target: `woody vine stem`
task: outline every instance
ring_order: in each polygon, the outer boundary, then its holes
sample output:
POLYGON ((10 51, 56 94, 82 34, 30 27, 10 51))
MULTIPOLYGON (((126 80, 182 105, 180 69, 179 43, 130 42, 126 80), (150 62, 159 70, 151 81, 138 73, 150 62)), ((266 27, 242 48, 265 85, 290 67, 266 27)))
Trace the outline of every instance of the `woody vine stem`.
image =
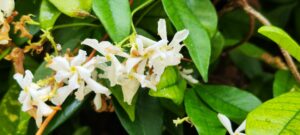
MULTIPOLYGON (((249 4, 247 1, 248 0, 237 0, 237 3, 239 3, 247 13, 253 15, 258 21, 264 25, 268 26, 272 25, 268 19, 260 13, 257 11, 251 6, 249 4)), ((295 79, 296 79, 299 84, 300 82, 300 74, 292 58, 289 53, 285 50, 281 48, 280 49, 288 66, 295 79)))

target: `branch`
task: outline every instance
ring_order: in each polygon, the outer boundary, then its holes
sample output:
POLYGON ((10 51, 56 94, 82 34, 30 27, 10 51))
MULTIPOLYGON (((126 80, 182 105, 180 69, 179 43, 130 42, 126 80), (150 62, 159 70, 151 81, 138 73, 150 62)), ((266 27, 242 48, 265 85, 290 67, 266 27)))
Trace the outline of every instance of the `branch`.
MULTIPOLYGON (((260 22, 264 25, 265 25, 269 26, 272 25, 269 20, 260 13, 254 9, 248 4, 247 0, 237 0, 237 1, 243 8, 247 13, 251 14, 260 22)), ((281 51, 289 68, 291 71, 291 72, 298 83, 300 83, 300 73, 299 73, 295 64, 292 58, 287 51, 281 48, 280 49, 281 51)))

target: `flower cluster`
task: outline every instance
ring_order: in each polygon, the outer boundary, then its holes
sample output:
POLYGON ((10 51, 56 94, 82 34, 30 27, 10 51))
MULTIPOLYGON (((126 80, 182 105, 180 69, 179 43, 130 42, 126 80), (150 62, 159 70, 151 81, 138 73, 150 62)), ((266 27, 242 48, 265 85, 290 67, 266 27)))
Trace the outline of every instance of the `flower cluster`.
MULTIPOLYGON (((177 32, 171 42, 168 41, 167 36, 166 24, 165 20, 160 19, 158 23, 158 35, 162 38, 158 42, 140 35, 133 34, 129 39, 129 43, 131 47, 129 51, 126 51, 118 45, 114 45, 107 41, 98 42, 96 39, 86 39, 81 43, 98 51, 100 55, 88 59, 86 51, 82 50, 79 50, 78 55, 73 57, 67 55, 63 56, 47 57, 47 66, 55 72, 55 74, 52 78, 52 81, 46 81, 47 83, 42 82, 37 84, 32 82, 33 77, 30 71, 26 71, 24 78, 21 74, 16 74, 15 78, 23 89, 18 100, 23 104, 22 110, 27 111, 34 108, 36 113, 35 114, 36 122, 38 126, 41 124, 42 117, 50 114, 53 110, 45 103, 48 101, 55 105, 61 105, 72 92, 75 92, 76 99, 81 100, 90 92, 94 92, 96 95, 94 99, 94 103, 96 108, 100 107, 101 94, 110 95, 110 90, 105 86, 99 83, 97 79, 108 79, 110 87, 118 85, 121 86, 123 94, 124 101, 131 104, 133 98, 140 86, 144 88, 148 88, 155 90, 166 67, 178 65, 183 57, 180 51, 183 46, 182 41, 188 36, 189 32, 184 30, 177 32)), ((187 75, 190 71, 186 73, 187 78, 191 78, 187 75)))

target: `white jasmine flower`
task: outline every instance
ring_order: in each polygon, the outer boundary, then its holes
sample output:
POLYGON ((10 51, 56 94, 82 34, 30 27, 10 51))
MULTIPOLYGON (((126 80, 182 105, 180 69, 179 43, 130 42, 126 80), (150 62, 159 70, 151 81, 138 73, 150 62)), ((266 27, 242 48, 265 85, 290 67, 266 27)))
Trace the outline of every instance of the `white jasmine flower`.
MULTIPOLYGON (((180 71, 180 75, 189 82, 193 84, 196 84, 200 82, 191 75, 193 73, 193 69, 184 69, 184 68, 180 71)), ((180 68, 181 70, 181 67, 180 68)))
POLYGON ((243 121, 241 125, 234 131, 233 131, 231 123, 228 117, 224 115, 219 113, 218 116, 218 117, 220 121, 227 130, 230 135, 245 135, 247 134, 241 132, 244 131, 246 126, 246 121, 243 121))
POLYGON ((152 43, 153 43, 149 38, 147 41, 145 37, 140 38, 142 36, 136 37, 141 39, 137 39, 138 48, 138 52, 145 57, 149 59, 149 63, 148 63, 150 68, 153 68, 153 73, 152 75, 155 80, 153 81, 159 82, 160 78, 166 67, 171 66, 178 65, 180 62, 182 57, 184 57, 180 53, 181 48, 184 46, 179 43, 181 42, 185 39, 186 39, 190 31, 186 30, 182 30, 176 33, 172 41, 168 44, 167 36, 166 23, 164 19, 160 19, 158 22, 158 35, 163 39, 151 45, 147 44, 152 43), (141 49, 143 46, 139 40, 143 41, 141 42, 148 45, 147 48, 143 49, 141 49))
MULTIPOLYGON (((90 89, 96 93, 101 93, 106 95, 110 95, 110 91, 108 89, 91 78, 92 72, 93 72, 95 68, 95 64, 97 63, 97 58, 95 57, 93 58, 89 61, 85 63, 86 59, 87 59, 86 55, 87 55, 85 51, 81 50, 80 49, 78 55, 73 58, 70 60, 65 57, 58 56, 58 57, 53 58, 51 62, 48 66, 56 72, 55 78, 57 82, 66 81, 68 81, 67 82, 69 86, 68 88, 73 90, 78 88, 77 92, 77 96, 75 96, 79 99, 83 99, 81 98, 84 97, 86 92, 81 92, 86 88, 90 89)), ((70 94, 70 92, 63 92, 63 94, 70 94)), ((58 95, 60 96, 67 97, 67 95, 58 95)), ((61 101, 65 100, 63 98, 59 100, 61 101)), ((59 101, 56 102, 59 103, 59 101)))
POLYGON ((14 76, 14 78, 18 83, 23 90, 21 92, 18 99, 22 104, 22 111, 28 111, 34 108, 36 108, 36 118, 35 116, 37 126, 39 126, 41 125, 43 116, 47 116, 52 113, 53 110, 45 103, 48 99, 50 91, 51 91, 51 87, 47 86, 48 87, 41 88, 36 84, 32 82, 33 78, 33 77, 32 73, 28 70, 25 71, 25 76, 21 75, 22 74, 16 73, 14 76))

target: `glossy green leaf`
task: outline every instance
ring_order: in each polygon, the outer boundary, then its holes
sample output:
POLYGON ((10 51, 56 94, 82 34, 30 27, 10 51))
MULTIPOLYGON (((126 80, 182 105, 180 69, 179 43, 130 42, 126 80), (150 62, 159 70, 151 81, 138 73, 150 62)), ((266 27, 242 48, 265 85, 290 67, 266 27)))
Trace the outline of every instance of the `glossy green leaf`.
POLYGON ((266 51, 258 47, 253 44, 247 42, 243 44, 237 48, 235 48, 244 54, 250 57, 256 58, 257 59, 261 59, 262 55, 268 52, 266 52, 266 51))
POLYGON ((261 104, 261 101, 256 97, 250 93, 246 91, 233 87, 218 85, 202 85, 194 88, 198 95, 214 110, 227 116, 231 119, 238 123, 242 122, 246 117, 248 113, 254 109, 261 104))
POLYGON ((152 96, 157 97, 161 97, 171 99, 174 103, 179 104, 181 104, 183 100, 186 87, 186 81, 181 77, 177 68, 175 67, 167 67, 161 77, 160 81, 157 85, 157 90, 150 90, 149 93, 152 96))
POLYGON ((210 61, 211 49, 210 40, 208 34, 198 19, 192 12, 188 7, 184 0, 162 0, 164 8, 171 21, 175 26, 177 30, 188 29, 189 31, 189 35, 187 39, 185 41, 186 46, 193 61, 201 75, 204 81, 207 81, 208 77, 208 69, 210 61))
POLYGON ((275 79, 273 83, 273 96, 276 97, 282 94, 289 92, 293 87, 297 85, 297 83, 293 76, 290 72, 291 71, 284 70, 281 70, 277 71, 275 75, 275 79))
POLYGON ((15 83, 11 85, 8 91, 5 95, 1 101, 0 108, 0 120, 1 118, 0 126, 1 126, 0 130, 0 134, 12 134, 11 131, 14 131, 16 128, 18 124, 20 108, 21 108, 21 104, 19 103, 17 99, 20 91, 18 85, 15 83))
POLYGON ((205 135, 224 135, 226 131, 223 127, 221 123, 219 121, 217 117, 217 113, 213 111, 203 103, 197 95, 195 91, 199 90, 197 88, 195 89, 189 89, 186 93, 184 101, 185 105, 186 112, 191 121, 196 128, 198 133, 198 134, 205 135))
POLYGON ((211 40, 211 56, 210 61, 213 62, 221 55, 225 41, 224 42, 224 38, 220 32, 217 32, 213 37, 211 40))
POLYGON ((298 92, 290 92, 270 100, 264 103, 250 113, 249 114, 246 121, 247 121, 246 126, 246 131, 247 135, 295 135, 299 133, 300 133, 300 125, 299 127, 300 121, 299 122, 300 116, 300 93, 298 92))
POLYGON ((283 30, 277 27, 273 26, 264 26, 260 28, 259 28, 258 32, 262 34, 270 39, 276 43, 282 48, 287 51, 295 58, 299 61, 300 61, 300 47, 295 40, 294 40, 283 30))
POLYGON ((148 95, 146 90, 140 90, 138 94, 138 98, 136 110, 136 118, 134 122, 131 121, 126 113, 114 98, 113 97, 113 101, 116 113, 121 123, 127 132, 131 135, 158 135, 162 133, 163 127, 163 111, 159 104, 158 100, 148 95))
POLYGON ((186 2, 189 8, 198 19, 204 27, 208 30, 210 37, 213 37, 215 34, 217 30, 217 27, 218 17, 214 6, 210 0, 186 0, 186 2))
POLYGON ((109 35, 113 40, 114 42, 118 42, 130 35, 131 12, 130 10, 129 1, 127 0, 93 0, 93 10, 105 28, 109 35))
POLYGON ((41 28, 46 29, 53 27, 53 26, 55 23, 58 17, 60 16, 61 12, 54 7, 48 0, 42 0, 41 6, 40 9, 39 20, 41 28))
POLYGON ((47 127, 44 132, 44 134, 48 134, 63 123, 65 121, 69 118, 75 113, 76 113, 83 104, 87 101, 87 96, 83 101, 79 101, 74 98, 76 97, 70 97, 63 103, 62 108, 62 110, 57 112, 57 113, 53 119, 52 119, 47 127))
POLYGON ((21 134, 26 134, 27 130, 27 123, 30 117, 27 113, 21 111, 21 105, 18 100, 20 89, 16 83, 15 82, 11 84, 9 89, 1 101, 0 108, 0 120, 1 118, 0 124, 1 128, 0 129, 0 134, 6 135, 21 134), (25 125, 24 123, 25 121, 25 125))
POLYGON ((92 6, 92 0, 49 0, 58 10, 67 15, 71 17, 82 18, 83 18, 90 15, 90 13, 92 6))
POLYGON ((130 120, 133 121, 135 120, 135 111, 137 99, 137 95, 136 94, 132 100, 132 101, 131 105, 128 105, 128 103, 124 102, 123 95, 121 87, 117 86, 115 87, 114 87, 110 89, 112 93, 118 102, 118 104, 122 107, 129 117, 130 120))

